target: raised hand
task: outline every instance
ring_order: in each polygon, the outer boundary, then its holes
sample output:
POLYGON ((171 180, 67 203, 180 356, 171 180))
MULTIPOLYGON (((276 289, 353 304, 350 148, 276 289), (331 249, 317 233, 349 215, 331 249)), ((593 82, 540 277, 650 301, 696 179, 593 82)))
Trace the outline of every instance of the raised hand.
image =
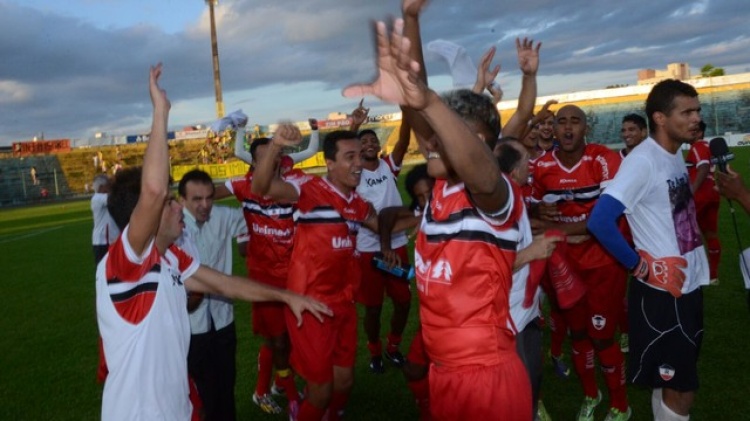
POLYGON ((362 98, 359 103, 357 108, 352 112, 352 119, 353 119, 352 123, 358 126, 363 124, 367 119, 370 109, 363 106, 364 98, 362 98))
POLYGON ((299 145, 302 141, 302 136, 300 131, 298 127, 290 123, 281 123, 275 132, 272 140, 275 144, 286 147, 295 147, 299 145))
POLYGON ((149 89, 151 99, 154 109, 169 110, 171 106, 171 104, 164 89, 160 88, 158 81, 162 73, 162 63, 159 63, 155 66, 150 66, 149 89))
POLYGON ((402 14, 405 16, 414 16, 414 17, 418 16, 428 2, 428 0, 403 0, 402 5, 402 14))
POLYGON ((384 101, 410 107, 417 110, 423 109, 427 104, 429 89, 419 78, 420 64, 409 57, 410 41, 403 36, 403 19, 397 19, 394 23, 393 31, 388 35, 385 22, 377 22, 376 26, 377 36, 377 56, 378 78, 370 84, 360 84, 352 85, 344 89, 342 93, 345 97, 360 97, 366 95, 372 95, 384 101))
MULTIPOLYGON (((477 69, 477 76, 473 91, 481 94, 485 89, 489 89, 495 80, 502 66, 496 65, 491 71, 490 68, 496 52, 496 47, 493 46, 484 53, 477 69)), ((502 91, 500 89, 500 96, 502 95, 502 91)))
POLYGON ((541 42, 537 43, 535 47, 533 39, 524 38, 522 41, 517 37, 516 42, 518 61, 520 70, 526 75, 532 76, 536 75, 539 65, 539 51, 541 46, 541 42))

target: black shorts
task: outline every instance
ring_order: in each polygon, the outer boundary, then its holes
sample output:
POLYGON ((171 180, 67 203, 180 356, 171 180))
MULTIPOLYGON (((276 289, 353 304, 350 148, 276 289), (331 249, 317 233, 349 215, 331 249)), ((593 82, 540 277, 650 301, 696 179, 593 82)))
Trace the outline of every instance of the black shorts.
POLYGON ((698 390, 697 362, 703 335, 703 295, 701 287, 677 299, 667 292, 653 288, 639 281, 630 282, 629 307, 628 313, 630 325, 629 341, 630 347, 628 366, 628 378, 632 383, 653 388, 667 388, 683 392, 698 390))

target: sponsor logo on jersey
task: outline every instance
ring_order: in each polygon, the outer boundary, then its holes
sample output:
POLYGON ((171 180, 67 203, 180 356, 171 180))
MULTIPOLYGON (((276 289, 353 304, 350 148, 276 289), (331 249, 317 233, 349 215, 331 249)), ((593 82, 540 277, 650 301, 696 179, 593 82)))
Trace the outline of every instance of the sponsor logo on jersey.
POLYGON ((540 161, 535 164, 539 167, 543 168, 552 167, 556 165, 556 162, 552 161, 540 161))
POLYGON ((348 249, 353 248, 353 243, 350 237, 346 236, 344 237, 333 237, 332 240, 332 248, 335 249, 348 249))
POLYGON ((605 327, 607 319, 601 315, 597 314, 592 317, 592 324, 596 330, 601 330, 605 327))
POLYGON ((366 179, 366 183, 368 187, 372 187, 381 184, 389 179, 389 175, 382 175, 381 177, 377 178, 368 178, 366 179))
POLYGON ((674 377, 675 373, 675 369, 667 364, 664 364, 659 367, 659 374, 661 378, 665 381, 669 381, 674 377))
POLYGON ((256 223, 252 223, 253 233, 262 235, 282 237, 287 237, 291 236, 291 229, 287 228, 288 229, 281 229, 270 227, 266 225, 261 225, 256 223))
POLYGON ((568 223, 572 223, 579 222, 587 220, 587 214, 579 214, 581 215, 573 216, 560 216, 557 218, 559 222, 568 223))
POLYGON ((576 179, 568 179, 562 178, 558 181, 561 183, 576 183, 579 181, 576 179))
POLYGON ((179 286, 183 285, 183 283, 181 279, 181 274, 173 269, 170 269, 170 275, 172 279, 173 282, 173 286, 179 286))

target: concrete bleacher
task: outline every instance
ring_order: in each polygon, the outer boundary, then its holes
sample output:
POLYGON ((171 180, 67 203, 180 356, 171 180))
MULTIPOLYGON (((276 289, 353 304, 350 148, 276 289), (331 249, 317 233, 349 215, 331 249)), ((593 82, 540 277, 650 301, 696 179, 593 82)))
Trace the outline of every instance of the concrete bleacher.
POLYGON ((0 159, 0 206, 11 206, 39 202, 61 196, 71 196, 71 191, 68 185, 67 180, 56 155, 41 155, 21 158, 0 159), (34 183, 31 174, 32 167, 36 167, 37 183, 34 183))

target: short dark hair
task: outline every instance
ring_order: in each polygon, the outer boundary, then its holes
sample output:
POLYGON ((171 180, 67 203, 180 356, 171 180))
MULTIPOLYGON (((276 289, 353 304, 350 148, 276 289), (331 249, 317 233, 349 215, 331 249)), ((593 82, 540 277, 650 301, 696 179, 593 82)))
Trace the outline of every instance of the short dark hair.
POLYGON ((634 113, 630 113, 630 114, 625 115, 622 120, 622 123, 629 122, 630 122, 636 125, 642 130, 647 128, 647 123, 645 119, 645 118, 638 114, 634 113))
POLYGON ((359 132, 356 137, 361 139, 365 134, 370 134, 378 138, 378 136, 376 132, 374 130, 370 129, 366 129, 359 131, 359 132))
POLYGON ((357 140, 358 138, 357 133, 347 130, 338 130, 328 133, 326 136, 323 143, 323 151, 325 159, 335 161, 336 154, 338 150, 337 145, 339 141, 344 140, 357 140))
POLYGON ((414 190, 417 183, 421 180, 425 180, 434 185, 434 178, 428 174, 427 165, 423 163, 415 166, 407 173, 405 180, 405 187, 407 194, 411 197, 411 202, 409 206, 410 210, 415 210, 419 206, 414 190))
POLYGON ((186 186, 188 182, 193 182, 210 185, 213 187, 213 181, 209 174, 202 170, 196 168, 184 174, 180 181, 178 185, 178 193, 181 197, 186 198, 186 186))
POLYGON ((497 161, 501 171, 505 174, 510 174, 518 166, 521 161, 522 156, 520 151, 510 143, 518 141, 504 141, 497 144, 495 151, 497 154, 497 161))
POLYGON ((268 145, 271 141, 271 139, 266 137, 262 137, 254 140, 252 142, 250 146, 250 150, 249 151, 254 161, 256 160, 256 156, 255 155, 256 151, 259 146, 268 145))
POLYGON ((141 189, 142 167, 130 167, 119 171, 115 174, 113 183, 111 184, 110 191, 107 200, 107 208, 115 223, 121 231, 128 225, 131 215, 139 199, 141 189))
POLYGON ((441 95, 442 100, 455 112, 465 120, 482 124, 491 136, 485 139, 486 143, 492 150, 501 132, 501 125, 500 116, 496 107, 490 98, 484 95, 475 93, 467 89, 459 89, 445 93, 441 95))
POLYGON ((675 108, 674 99, 679 96, 685 96, 693 98, 698 96, 696 89, 691 85, 675 79, 667 79, 655 84, 647 97, 645 107, 649 125, 651 131, 657 130, 653 114, 657 112, 668 114, 675 108))

